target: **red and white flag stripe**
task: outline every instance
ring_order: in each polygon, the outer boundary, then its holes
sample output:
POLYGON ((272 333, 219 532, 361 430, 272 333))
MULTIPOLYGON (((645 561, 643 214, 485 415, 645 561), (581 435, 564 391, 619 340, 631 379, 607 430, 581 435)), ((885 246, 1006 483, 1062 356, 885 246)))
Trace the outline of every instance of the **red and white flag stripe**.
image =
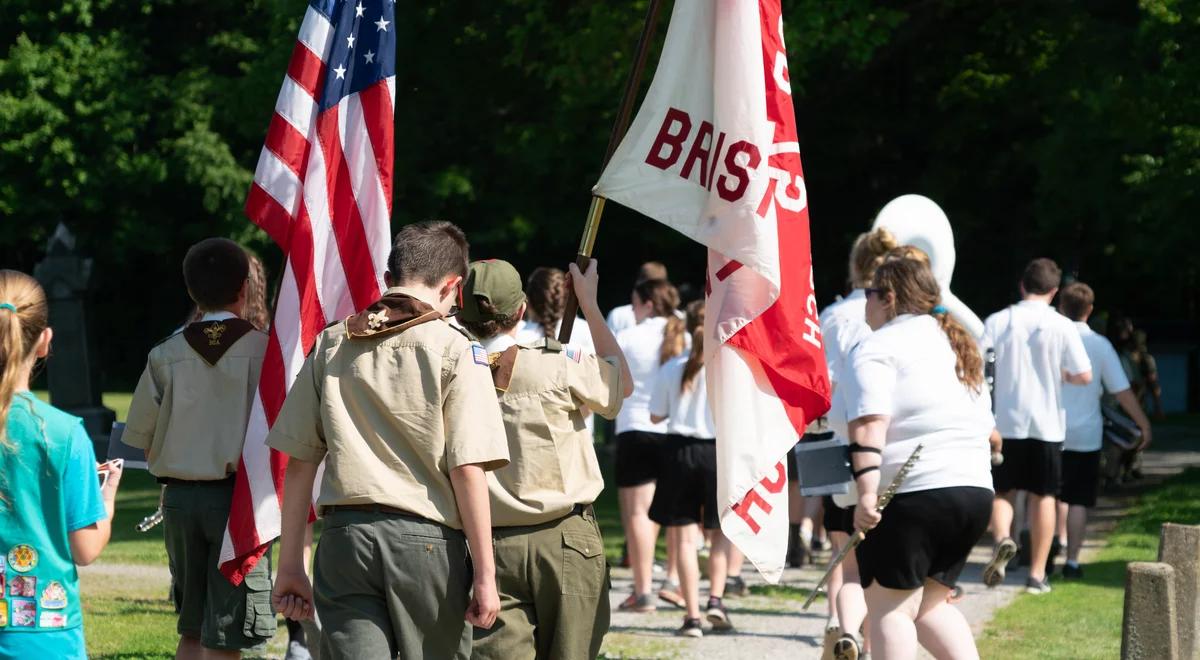
POLYGON ((393 158, 394 75, 385 77, 321 111, 320 102, 337 31, 330 18, 315 6, 308 6, 267 133, 245 208, 248 217, 269 234, 284 252, 286 260, 261 377, 248 425, 229 521, 220 557, 220 570, 237 585, 280 533, 280 512, 286 457, 264 445, 266 436, 315 337, 329 321, 344 318, 374 302, 379 296, 389 248, 393 158))
POLYGON ((654 80, 634 122, 596 186, 596 193, 635 209, 708 246, 706 352, 708 390, 717 430, 718 490, 722 529, 767 579, 775 582, 782 573, 788 524, 787 473, 782 460, 809 422, 828 409, 830 391, 813 293, 807 203, 788 74, 780 1, 694 0, 676 3, 654 80))

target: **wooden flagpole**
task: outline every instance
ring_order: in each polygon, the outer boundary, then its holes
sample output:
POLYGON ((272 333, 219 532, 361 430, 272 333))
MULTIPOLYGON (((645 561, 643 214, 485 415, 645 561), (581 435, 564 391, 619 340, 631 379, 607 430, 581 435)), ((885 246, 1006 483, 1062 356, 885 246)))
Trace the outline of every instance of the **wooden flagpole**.
MULTIPOLYGON (((636 47, 634 63, 626 84, 616 120, 612 129, 602 165, 601 172, 606 167, 629 127, 634 104, 641 81, 651 43, 657 26, 661 0, 650 0, 644 25, 636 47)), ((586 270, 591 258, 606 199, 593 193, 586 220, 584 230, 575 262, 581 271, 586 270)), ((574 294, 574 289, 569 289, 559 332, 559 341, 563 343, 569 342, 578 308, 578 301, 574 294)))

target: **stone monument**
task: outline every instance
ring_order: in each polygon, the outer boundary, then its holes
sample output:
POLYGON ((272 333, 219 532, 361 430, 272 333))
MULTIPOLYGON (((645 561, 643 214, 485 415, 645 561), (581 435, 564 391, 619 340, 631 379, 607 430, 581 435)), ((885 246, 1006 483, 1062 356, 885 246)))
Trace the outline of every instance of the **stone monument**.
POLYGON ((104 460, 107 452, 107 440, 115 418, 115 412, 103 406, 95 339, 88 330, 87 296, 92 274, 92 259, 79 256, 76 252, 74 237, 61 222, 48 243, 46 258, 36 265, 34 273, 48 296, 49 321, 54 331, 51 357, 47 362, 50 397, 52 405, 83 418, 86 430, 93 440, 98 460, 104 460))

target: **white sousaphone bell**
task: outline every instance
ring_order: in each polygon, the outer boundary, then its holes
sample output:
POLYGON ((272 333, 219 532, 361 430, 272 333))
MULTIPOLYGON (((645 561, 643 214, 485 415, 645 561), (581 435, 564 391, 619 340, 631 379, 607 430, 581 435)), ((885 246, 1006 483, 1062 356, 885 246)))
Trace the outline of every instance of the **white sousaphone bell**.
POLYGON ((880 210, 874 222, 873 228, 885 227, 901 245, 912 245, 922 250, 929 256, 931 269, 941 288, 942 304, 957 321, 978 340, 983 336, 984 324, 976 314, 951 292, 950 285, 956 259, 953 232, 946 214, 935 202, 921 195, 908 194, 893 199, 880 210))

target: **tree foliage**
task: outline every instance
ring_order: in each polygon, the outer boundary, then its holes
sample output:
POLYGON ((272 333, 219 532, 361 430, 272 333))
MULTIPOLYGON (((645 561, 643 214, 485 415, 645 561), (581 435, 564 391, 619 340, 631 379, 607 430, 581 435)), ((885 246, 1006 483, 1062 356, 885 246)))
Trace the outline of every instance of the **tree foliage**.
MULTIPOLYGON (((786 36, 811 204, 818 294, 825 302, 842 288, 846 248, 885 202, 902 193, 921 192, 942 203, 955 227, 960 257, 954 288, 982 315, 1008 302, 1021 264, 1031 256, 1050 255, 1097 288, 1100 306, 1145 316, 1197 318, 1200 261, 1191 255, 1198 228, 1197 169, 1200 162, 1200 71, 1190 45, 1200 43, 1200 4, 1193 0, 1104 0, 1088 3, 982 3, 958 0, 904 2, 785 0, 786 36)), ((303 10, 300 0, 158 0, 141 4, 116 0, 8 1, 0 41, 0 264, 31 270, 56 223, 66 221, 97 264, 97 325, 108 341, 105 362, 110 382, 134 379, 148 344, 177 325, 187 307, 177 265, 187 245, 206 235, 233 235, 278 264, 277 251, 242 217, 241 208, 303 10)), ((476 256, 506 256, 522 267, 565 263, 573 254, 647 2, 496 0, 490 2, 433 0, 399 8, 394 225, 428 217, 451 218, 469 229, 476 256)), ((613 304, 623 297, 627 276, 643 258, 662 258, 681 280, 699 282, 704 253, 685 239, 611 204, 597 245, 613 304)), ((665 4, 657 42, 665 33, 670 3, 665 4)))

